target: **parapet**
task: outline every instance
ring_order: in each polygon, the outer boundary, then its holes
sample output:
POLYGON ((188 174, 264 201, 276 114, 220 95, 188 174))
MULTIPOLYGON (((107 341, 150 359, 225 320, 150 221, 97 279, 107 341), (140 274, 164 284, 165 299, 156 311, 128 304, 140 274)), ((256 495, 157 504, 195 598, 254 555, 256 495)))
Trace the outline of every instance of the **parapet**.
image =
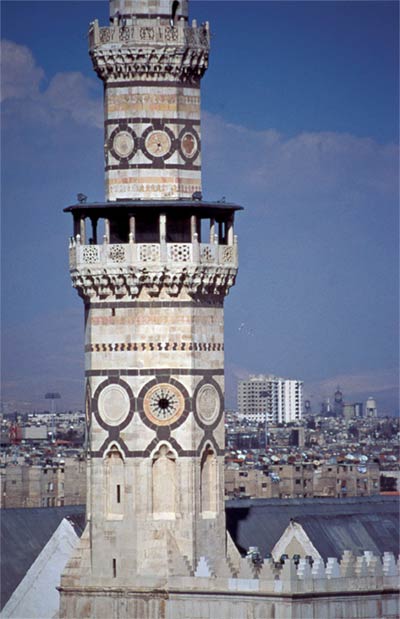
POLYGON ((280 566, 270 558, 256 564, 250 559, 241 557, 239 567, 233 568, 232 563, 229 559, 225 561, 226 565, 214 566, 207 557, 201 557, 194 571, 199 586, 209 587, 213 590, 227 589, 231 591, 256 592, 268 594, 305 594, 339 592, 337 593, 395 591, 399 591, 400 560, 397 564, 393 553, 386 552, 381 558, 366 550, 361 556, 355 556, 349 551, 345 551, 341 559, 329 558, 326 563, 321 558, 315 559, 312 565, 304 558, 296 562, 292 559, 288 559, 280 566), (231 575, 226 586, 226 575, 229 571, 231 575), (207 577, 208 583, 204 584, 207 577))

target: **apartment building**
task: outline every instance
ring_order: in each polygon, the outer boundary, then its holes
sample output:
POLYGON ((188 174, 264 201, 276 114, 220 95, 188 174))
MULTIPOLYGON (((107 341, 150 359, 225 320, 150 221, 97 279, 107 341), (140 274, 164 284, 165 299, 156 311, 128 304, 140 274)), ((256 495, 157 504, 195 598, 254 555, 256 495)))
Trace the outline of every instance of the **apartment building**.
POLYGON ((240 380, 238 386, 238 409, 241 416, 252 422, 273 424, 274 423, 286 423, 300 420, 302 415, 303 381, 282 378, 270 375, 255 375, 246 380, 240 380))
POLYGON ((1 493, 1 500, 0 507, 5 508, 36 507, 53 507, 67 505, 78 505, 84 503, 86 498, 86 463, 78 459, 68 459, 61 463, 48 465, 37 465, 21 464, 9 465, 4 468, 0 469, 1 493))
POLYGON ((227 468, 225 472, 225 493, 228 498, 238 496, 256 498, 326 498, 330 497, 339 498, 358 496, 369 496, 379 494, 380 488, 380 475, 379 466, 373 462, 365 466, 344 464, 336 465, 324 463, 317 467, 310 463, 271 465, 267 471, 251 468, 227 468))

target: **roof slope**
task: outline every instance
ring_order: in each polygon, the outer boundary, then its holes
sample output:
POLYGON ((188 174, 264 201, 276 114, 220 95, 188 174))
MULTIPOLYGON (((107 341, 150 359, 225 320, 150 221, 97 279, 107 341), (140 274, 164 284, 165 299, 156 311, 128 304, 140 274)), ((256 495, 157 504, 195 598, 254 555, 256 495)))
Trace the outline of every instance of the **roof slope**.
POLYGON ((0 511, 1 539, 1 608, 2 608, 25 575, 59 525, 63 518, 68 518, 80 536, 84 523, 85 506, 67 506, 56 508, 38 508, 4 509, 0 511))
POLYGON ((241 552, 246 552, 249 546, 258 546, 263 556, 270 552, 280 538, 292 519, 301 525, 311 541, 325 560, 329 557, 340 557, 345 549, 361 555, 364 550, 370 550, 379 555, 386 551, 391 551, 397 555, 399 551, 399 497, 382 497, 378 496, 343 499, 292 499, 288 500, 272 499, 227 501, 227 527, 241 552))
POLYGON ((71 522, 64 518, 34 562, 23 579, 14 591, 2 610, 2 617, 12 619, 50 619, 58 615, 59 605, 59 595, 57 589, 60 583, 61 574, 77 543, 79 538, 71 522))
POLYGON ((305 516, 295 519, 302 527, 311 541, 325 560, 329 557, 341 556, 345 550, 350 550, 355 554, 360 555, 366 550, 371 551, 376 555, 381 555, 386 551, 390 551, 397 555, 399 547, 398 519, 396 515, 387 514, 379 516, 375 514, 359 514, 355 515, 305 516))

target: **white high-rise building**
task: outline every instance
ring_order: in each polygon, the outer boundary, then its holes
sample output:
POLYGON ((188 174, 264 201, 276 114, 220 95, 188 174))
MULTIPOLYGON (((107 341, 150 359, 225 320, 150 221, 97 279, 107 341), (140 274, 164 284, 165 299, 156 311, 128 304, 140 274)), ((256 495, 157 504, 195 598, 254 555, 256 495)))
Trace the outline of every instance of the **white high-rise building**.
POLYGON ((239 381, 238 388, 238 407, 240 415, 251 421, 258 422, 279 423, 286 423, 300 420, 302 415, 303 381, 297 380, 287 379, 270 375, 254 375, 245 380, 239 381))

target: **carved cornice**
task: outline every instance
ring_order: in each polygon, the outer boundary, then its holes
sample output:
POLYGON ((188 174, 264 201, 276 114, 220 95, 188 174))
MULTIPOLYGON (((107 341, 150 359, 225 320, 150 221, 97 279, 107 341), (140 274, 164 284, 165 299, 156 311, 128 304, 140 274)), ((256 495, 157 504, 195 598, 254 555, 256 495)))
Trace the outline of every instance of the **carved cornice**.
POLYGON ((103 81, 126 80, 139 79, 144 80, 165 79, 189 82, 193 82, 200 79, 208 67, 208 48, 197 48, 173 46, 151 47, 121 46, 112 47, 106 46, 94 48, 90 53, 96 73, 103 81))
POLYGON ((130 266, 118 268, 75 268, 71 269, 72 284, 77 290, 80 296, 86 300, 114 298, 120 299, 129 298, 137 298, 143 289, 150 296, 155 298, 164 292, 171 297, 176 297, 183 291, 192 297, 216 296, 222 297, 227 295, 230 287, 234 285, 237 272, 237 268, 220 266, 194 267, 184 267, 180 269, 172 269, 166 266, 158 268, 151 268, 130 266))

